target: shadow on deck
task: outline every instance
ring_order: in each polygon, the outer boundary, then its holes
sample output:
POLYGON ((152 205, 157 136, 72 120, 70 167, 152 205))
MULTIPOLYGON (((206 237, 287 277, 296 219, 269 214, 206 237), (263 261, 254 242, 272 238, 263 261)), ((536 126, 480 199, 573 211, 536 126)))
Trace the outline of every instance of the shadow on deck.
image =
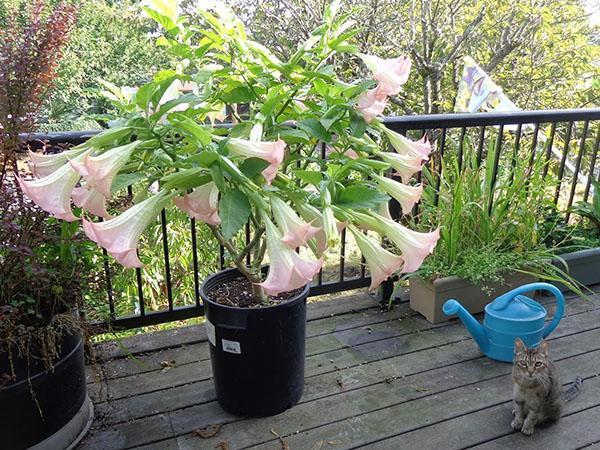
POLYGON ((270 418, 246 419, 230 415, 221 409, 216 401, 212 384, 208 345, 204 326, 196 326, 128 338, 119 345, 112 343, 99 345, 99 363, 88 371, 88 385, 95 404, 96 418, 92 431, 79 448, 104 450, 134 448, 161 450, 192 449, 346 449, 362 447, 378 449, 523 448, 577 449, 600 442, 600 293, 585 299, 573 297, 567 299, 566 315, 550 337, 551 353, 566 382, 577 375, 584 377, 583 393, 568 405, 560 423, 536 431, 534 437, 524 437, 510 429, 512 385, 510 377, 511 366, 483 357, 465 328, 456 320, 436 325, 430 324, 410 310, 407 303, 401 303, 388 312, 381 312, 378 304, 365 293, 356 292, 309 305, 305 392, 300 404, 285 413, 270 418), (217 430, 215 436, 203 438, 211 430, 217 430))

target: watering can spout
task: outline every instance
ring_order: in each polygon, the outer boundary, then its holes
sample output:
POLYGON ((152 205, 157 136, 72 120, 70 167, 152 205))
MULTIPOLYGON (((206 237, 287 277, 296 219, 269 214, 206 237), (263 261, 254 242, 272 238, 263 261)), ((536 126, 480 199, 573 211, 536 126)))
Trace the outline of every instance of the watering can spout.
POLYGON ((483 326, 456 300, 451 299, 445 302, 443 306, 443 312, 448 316, 456 314, 471 334, 479 346, 482 352, 487 352, 489 345, 489 338, 487 333, 483 326))

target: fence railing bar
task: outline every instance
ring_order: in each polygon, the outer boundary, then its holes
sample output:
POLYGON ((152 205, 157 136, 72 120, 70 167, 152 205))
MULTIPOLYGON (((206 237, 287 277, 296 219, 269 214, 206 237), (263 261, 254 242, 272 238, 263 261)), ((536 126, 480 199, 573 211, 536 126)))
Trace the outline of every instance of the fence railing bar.
POLYGON ((592 154, 590 162, 589 173, 585 188, 583 200, 585 202, 587 202, 590 192, 592 178, 593 179, 600 179, 600 175, 596 178, 595 175, 595 166, 597 159, 599 150, 600 140, 600 126, 599 124, 595 140, 594 147, 591 154, 592 154))
POLYGON ((555 122, 551 124, 550 135, 546 142, 547 147, 546 148, 542 177, 544 180, 546 177, 549 169, 551 154, 552 156, 552 148, 556 131, 556 127, 557 123, 555 122))
MULTIPOLYGON (((528 167, 529 172, 531 173, 532 168, 533 168, 537 151, 538 139, 540 124, 536 123, 534 127, 530 149, 528 167)), ((521 127, 521 125, 518 126, 521 127)))
POLYGON ((557 176, 558 180, 553 201, 554 205, 557 205, 559 200, 562 183, 562 179, 564 175, 564 171, 567 158, 569 150, 569 146, 573 127, 573 122, 569 122, 569 124, 566 131, 562 155, 557 176))
POLYGON ((483 149, 485 142, 485 126, 481 126, 479 139, 478 143, 477 154, 477 158, 476 160, 478 168, 482 163, 483 149))
POLYGON ((191 233, 192 247, 193 271, 194 289, 195 302, 196 306, 200 306, 200 285, 198 269, 199 267, 198 261, 197 244, 196 225, 196 221, 193 217, 190 220, 191 233))
POLYGON ((458 168, 459 172, 462 171, 463 162, 464 144, 465 137, 466 133, 466 127, 462 126, 461 129, 460 137, 459 142, 457 160, 458 158, 458 168))
POLYGON ((113 295, 112 284, 110 266, 106 249, 102 248, 103 262, 105 275, 105 279, 108 299, 109 305, 109 316, 111 320, 115 320, 116 317, 115 308, 113 295))
POLYGON ((441 181, 443 173, 443 162, 447 131, 446 128, 442 128, 442 133, 441 131, 439 154, 433 159, 438 161, 438 170, 436 174, 436 182, 434 198, 434 205, 438 207, 439 199, 439 192, 441 184, 441 181))
POLYGON ((166 211, 164 208, 161 212, 161 227, 163 243, 163 251, 165 267, 165 278, 167 293, 168 308, 171 312, 173 309, 173 305, 172 286, 170 264, 170 259, 168 241, 167 222, 166 211))
POLYGON ((492 209, 493 205, 494 190, 497 176, 498 172, 498 168, 500 156, 502 150, 502 146, 504 130, 504 125, 500 124, 498 131, 498 136, 496 142, 496 149, 494 159, 490 184, 490 195, 488 205, 488 214, 491 214, 492 209))
POLYGON ((341 248, 339 262, 339 282, 343 282, 345 277, 344 270, 345 272, 345 267, 346 245, 346 229, 344 228, 341 233, 341 248))
POLYGON ((582 158, 585 152, 585 146, 589 125, 589 121, 584 121, 584 123, 580 143, 579 150, 577 156, 573 173, 573 177, 569 194, 565 216, 565 222, 568 222, 570 217, 570 212, 569 210, 572 206, 576 188, 578 182, 578 178, 581 165, 582 158))
POLYGON ((516 168, 519 156, 520 147, 520 143, 522 132, 522 124, 518 124, 515 134, 515 139, 511 161, 510 182, 512 183, 514 179, 514 172, 516 168))

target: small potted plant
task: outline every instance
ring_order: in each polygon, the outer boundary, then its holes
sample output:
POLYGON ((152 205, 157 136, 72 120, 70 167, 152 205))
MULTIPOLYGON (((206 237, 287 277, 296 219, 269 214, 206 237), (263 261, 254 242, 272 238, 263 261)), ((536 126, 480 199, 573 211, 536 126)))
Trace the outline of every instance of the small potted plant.
POLYGON ((546 245, 544 230, 539 225, 550 202, 545 196, 546 188, 552 181, 544 178, 542 158, 537 158, 535 164, 530 168, 526 157, 513 162, 500 159, 495 185, 490 180, 490 170, 497 156, 495 147, 491 147, 485 162, 479 165, 473 145, 466 139, 464 143, 465 159, 460 169, 455 152, 447 149, 443 163, 443 179, 438 193, 433 188, 435 182, 429 172, 424 172, 430 181, 420 205, 422 212, 421 223, 425 226, 433 222, 440 224, 441 237, 435 254, 425 262, 422 268, 410 277, 410 305, 433 323, 449 320, 442 310, 443 303, 452 297, 460 300, 471 313, 482 312, 486 304, 499 295, 521 285, 542 279, 555 282, 562 281, 577 289, 562 268, 551 263, 555 249, 546 245))
POLYGON ((347 83, 338 78, 331 62, 339 55, 355 56, 358 50, 347 41, 355 34, 348 14, 336 15, 340 2, 334 2, 325 10, 324 21, 288 61, 282 61, 259 43, 249 40, 240 21, 227 6, 199 7, 193 20, 180 16, 174 3, 160 1, 155 8, 151 2, 145 11, 167 29, 158 42, 183 60, 176 71, 163 70, 131 97, 121 93, 122 109, 129 113, 116 127, 102 133, 76 149, 39 163, 56 170, 43 179, 21 182, 28 195, 45 210, 66 220, 77 220, 71 210, 71 198, 85 210, 82 220, 86 234, 126 267, 141 267, 143 258, 136 250, 141 234, 170 202, 206 224, 231 258, 233 267, 207 278, 202 287, 217 399, 226 410, 243 415, 273 415, 298 402, 303 390, 306 301, 312 279, 320 271, 325 259, 340 244, 340 230, 346 228, 365 258, 371 275, 371 290, 395 273, 415 271, 432 251, 438 239, 438 231, 417 233, 389 218, 387 202, 393 196, 408 213, 420 197, 423 187, 409 183, 428 158, 430 147, 425 140, 413 142, 387 129, 376 117, 384 110, 388 96, 397 94, 408 77, 410 62, 406 57, 384 60, 368 55, 358 55, 374 73, 374 81, 347 83), (136 183, 132 187, 136 203, 118 216, 101 222, 92 220, 92 215, 107 216, 106 199, 112 197, 115 179, 125 176, 136 183), (211 126, 225 110, 232 126, 211 126), (383 176, 392 167, 400 174, 404 183, 383 176), (322 143, 328 146, 327 159, 319 156, 322 143), (180 93, 183 84, 193 87, 191 93, 180 93), (385 237, 389 244, 382 244, 377 237, 385 237), (383 151, 389 143, 393 151, 383 151))
MULTIPOLYGON (((73 446, 83 437, 92 420, 92 405, 87 395, 82 327, 78 309, 81 304, 81 284, 83 277, 76 246, 72 241, 73 227, 50 217, 23 196, 17 183, 22 161, 18 134, 32 132, 39 109, 50 87, 61 52, 75 19, 75 8, 62 2, 50 9, 42 0, 27 4, 19 11, 11 9, 7 17, 8 25, 0 31, 0 190, 0 425, 1 447, 9 449, 40 448, 65 448, 73 446)), ((48 169, 44 162, 35 168, 38 175, 44 175, 48 169)), ((37 155, 40 161, 55 158, 37 155)))

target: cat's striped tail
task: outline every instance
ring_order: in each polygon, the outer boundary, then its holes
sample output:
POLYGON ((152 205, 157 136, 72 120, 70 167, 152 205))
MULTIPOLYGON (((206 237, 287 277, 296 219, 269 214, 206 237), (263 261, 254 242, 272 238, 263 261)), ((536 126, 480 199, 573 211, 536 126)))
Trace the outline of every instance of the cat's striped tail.
POLYGON ((565 402, 571 401, 573 399, 579 394, 583 386, 583 380, 581 377, 577 376, 571 384, 563 391, 562 396, 565 402))

